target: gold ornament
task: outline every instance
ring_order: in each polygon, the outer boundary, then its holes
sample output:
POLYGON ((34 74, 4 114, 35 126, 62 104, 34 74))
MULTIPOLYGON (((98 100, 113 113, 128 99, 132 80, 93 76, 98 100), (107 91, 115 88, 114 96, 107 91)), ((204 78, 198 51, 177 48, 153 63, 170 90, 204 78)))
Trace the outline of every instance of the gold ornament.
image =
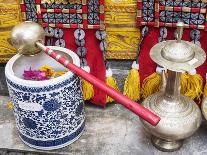
POLYGON ((140 33, 139 28, 136 27, 136 18, 137 6, 137 2, 133 0, 106 0, 105 3, 105 21, 107 36, 106 40, 108 45, 107 50, 107 58, 110 59, 135 59, 136 57, 137 48, 140 38, 140 33))
POLYGON ((107 58, 112 59, 134 59, 136 58, 136 54, 138 43, 140 38, 139 33, 140 33, 138 28, 108 28, 106 29, 107 33, 107 37, 106 40, 108 45, 107 50, 107 58))
POLYGON ((0 30, 0 63, 4 63, 7 62, 10 58, 11 57, 16 53, 15 50, 15 48, 10 45, 7 40, 8 39, 10 35, 10 31, 3 31, 1 32, 0 30))
POLYGON ((14 24, 18 24, 21 19, 20 15, 20 11, 19 4, 14 2, 8 3, 8 1, 2 0, 4 1, 0 1, 0 28, 6 28, 16 25, 14 24))
POLYGON ((8 61, 15 53, 15 48, 10 45, 7 40, 10 38, 10 31, 12 27, 21 21, 20 11, 19 4, 17 1, 11 0, 0 0, 0 63, 4 63, 8 61))

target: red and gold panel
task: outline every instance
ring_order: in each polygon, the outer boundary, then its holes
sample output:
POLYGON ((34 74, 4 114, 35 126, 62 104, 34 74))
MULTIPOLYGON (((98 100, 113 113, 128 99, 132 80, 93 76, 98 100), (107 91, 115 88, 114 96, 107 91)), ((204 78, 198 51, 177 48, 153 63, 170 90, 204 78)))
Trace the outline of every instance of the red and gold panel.
MULTIPOLYGON (((104 0, 40 0, 22 0, 20 5, 23 19, 40 23, 44 28, 47 34, 46 43, 44 43, 48 46, 58 46, 62 47, 67 48, 77 53, 80 58, 81 66, 88 65, 90 68, 90 73, 98 78, 103 81, 105 81, 105 66, 103 58, 103 53, 100 49, 100 41, 96 37, 96 31, 105 29, 104 20, 104 0)), ((95 104, 104 106, 106 103, 106 95, 98 89, 94 87, 94 95, 91 101, 95 104)))
MULTIPOLYGON (((157 65, 151 60, 149 54, 151 49, 154 45, 158 43, 158 39, 162 33, 160 27, 166 27, 167 29, 166 40, 173 40, 175 39, 174 35, 176 23, 180 21, 184 22, 185 27, 183 37, 182 39, 185 40, 190 41, 199 45, 207 52, 207 10, 207 1, 197 0, 138 0, 137 5, 138 9, 137 16, 137 20, 138 26, 142 26, 147 25, 149 28, 149 33, 144 39, 141 46, 140 61, 140 76, 142 80, 151 74, 155 71, 157 65)), ((207 68, 207 62, 206 62, 195 70, 205 79, 205 75, 207 68)))
POLYGON ((66 28, 73 28, 94 29, 104 29, 104 1, 102 0, 75 0, 71 1, 59 0, 23 0, 20 5, 21 5, 22 16, 24 20, 30 20, 41 23, 43 27, 47 27, 66 28))
POLYGON ((176 27, 176 23, 180 20, 182 20, 185 24, 185 28, 203 29, 207 32, 207 4, 205 1, 199 0, 165 0, 161 1, 157 0, 138 0, 138 6, 137 21, 139 26, 146 25, 157 27, 163 27, 161 26, 172 27, 176 27))

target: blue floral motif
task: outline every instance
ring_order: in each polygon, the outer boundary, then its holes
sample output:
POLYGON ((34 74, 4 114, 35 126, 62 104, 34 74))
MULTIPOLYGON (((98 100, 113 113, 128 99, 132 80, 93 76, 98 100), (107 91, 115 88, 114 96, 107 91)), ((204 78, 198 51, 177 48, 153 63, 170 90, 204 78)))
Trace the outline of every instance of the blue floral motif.
POLYGON ((54 111, 58 109, 61 105, 61 103, 59 103, 57 99, 52 99, 48 101, 47 101, 43 104, 43 108, 47 111, 54 111))
POLYGON ((37 146, 42 148, 49 147, 60 146, 64 144, 74 140, 82 131, 84 127, 85 118, 84 113, 84 102, 82 96, 81 85, 79 77, 73 74, 73 76, 59 83, 52 85, 41 87, 28 87, 15 83, 9 79, 7 79, 7 82, 11 101, 14 105, 14 114, 21 139, 27 143, 35 147, 37 146), (39 111, 35 111, 22 109, 19 105, 20 102, 25 104, 29 103, 33 103, 38 104, 43 107, 39 111))
POLYGON ((35 129, 37 126, 37 124, 35 123, 36 122, 29 118, 23 118, 23 122, 25 126, 26 127, 30 129, 35 129))
POLYGON ((78 77, 74 75, 75 76, 73 76, 70 78, 60 83, 53 85, 42 87, 28 87, 20 85, 17 84, 8 79, 6 79, 7 83, 16 89, 27 92, 36 93, 47 91, 52 91, 50 90, 58 89, 65 86, 66 85, 70 83, 70 81, 73 81, 78 78, 78 77))

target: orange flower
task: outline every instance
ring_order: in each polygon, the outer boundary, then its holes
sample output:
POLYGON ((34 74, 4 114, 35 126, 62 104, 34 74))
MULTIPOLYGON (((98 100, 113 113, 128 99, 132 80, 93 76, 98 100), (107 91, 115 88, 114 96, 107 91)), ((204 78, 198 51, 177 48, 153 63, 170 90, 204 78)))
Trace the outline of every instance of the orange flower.
POLYGON ((45 74, 50 77, 54 75, 55 74, 55 70, 53 70, 49 65, 46 65, 42 66, 39 70, 39 71, 47 73, 45 74))
POLYGON ((60 76, 65 74, 65 72, 64 71, 61 71, 53 73, 57 76, 60 76))

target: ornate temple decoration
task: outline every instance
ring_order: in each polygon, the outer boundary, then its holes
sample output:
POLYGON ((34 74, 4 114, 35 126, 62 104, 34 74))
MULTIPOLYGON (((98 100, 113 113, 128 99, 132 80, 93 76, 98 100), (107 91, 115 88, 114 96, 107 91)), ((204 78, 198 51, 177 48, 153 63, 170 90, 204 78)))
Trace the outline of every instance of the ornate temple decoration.
POLYGON ((191 30, 190 34, 191 42, 194 42, 192 43, 199 45, 197 46, 201 46, 200 39, 200 31, 195 29, 191 30))
POLYGON ((80 66, 83 67, 88 65, 87 60, 86 61, 85 57, 87 53, 87 49, 85 47, 85 33, 83 29, 76 29, 74 32, 74 34, 75 42, 78 47, 76 51, 76 52, 80 59, 80 66))
POLYGON ((136 24, 137 2, 134 0, 106 0, 105 3, 105 20, 107 36, 106 41, 108 45, 107 50, 107 58, 110 59, 134 59, 136 58, 137 48, 139 41, 140 35, 139 28, 137 28, 136 24))
POLYGON ((189 0, 167 0, 163 1, 147 0, 138 0, 138 11, 137 18, 138 24, 139 26, 144 25, 148 25, 157 27, 164 26, 171 27, 175 27, 177 22, 179 21, 183 21, 185 25, 186 28, 190 28, 201 29, 207 30, 207 10, 206 12, 207 6, 207 2, 199 0, 195 1, 189 0))
POLYGON ((60 3, 67 4, 67 3, 74 4, 81 4, 81 0, 42 0, 43 3, 49 3, 49 4, 53 3, 62 4, 60 3))
POLYGON ((64 34, 63 30, 59 28, 46 27, 45 30, 46 34, 47 33, 49 37, 47 40, 46 45, 49 46, 53 46, 53 45, 61 47, 65 47, 65 42, 63 38, 64 34))
POLYGON ((7 40, 10 36, 10 31, 13 26, 21 21, 20 10, 18 2, 15 0, 0 0, 0 63, 3 63, 7 62, 10 58, 12 56, 15 54, 15 49, 9 44, 7 40))
POLYGON ((29 20, 41 23, 43 27, 69 28, 73 28, 94 29, 104 29, 104 23, 103 25, 104 15, 104 1, 102 0, 74 0, 70 1, 64 0, 23 0, 21 4, 21 10, 23 15, 23 19, 25 20, 29 20))
MULTIPOLYGON (((101 54, 98 50, 99 44, 97 40, 94 36, 97 30, 105 30, 104 17, 104 0, 22 0, 21 5, 21 10, 24 20, 29 20, 37 22, 41 24, 47 34, 46 41, 46 45, 53 46, 59 46, 71 49, 73 51, 75 51, 80 58, 81 62, 81 67, 87 71, 89 70, 91 74, 98 77, 103 80, 105 79, 105 68, 101 57, 99 57, 100 61, 93 62, 93 59, 101 54), (100 72, 95 71, 99 63, 100 72)), ((84 99, 88 100, 92 99, 95 104, 104 105, 106 104, 105 94, 101 92, 98 88, 94 88, 88 83, 86 86, 86 81, 82 79, 83 86, 84 99), (87 90, 85 86, 89 87, 93 89, 94 93, 87 93, 90 91, 84 91, 87 90)))
POLYGON ((78 28, 87 29, 105 29, 103 21, 104 19, 104 0, 23 0, 21 4, 21 8, 22 14, 24 20, 28 20, 40 23, 44 27, 47 34, 48 38, 45 44, 51 46, 56 46, 65 47, 66 42, 63 38, 65 31, 62 29, 80 29, 78 28))

